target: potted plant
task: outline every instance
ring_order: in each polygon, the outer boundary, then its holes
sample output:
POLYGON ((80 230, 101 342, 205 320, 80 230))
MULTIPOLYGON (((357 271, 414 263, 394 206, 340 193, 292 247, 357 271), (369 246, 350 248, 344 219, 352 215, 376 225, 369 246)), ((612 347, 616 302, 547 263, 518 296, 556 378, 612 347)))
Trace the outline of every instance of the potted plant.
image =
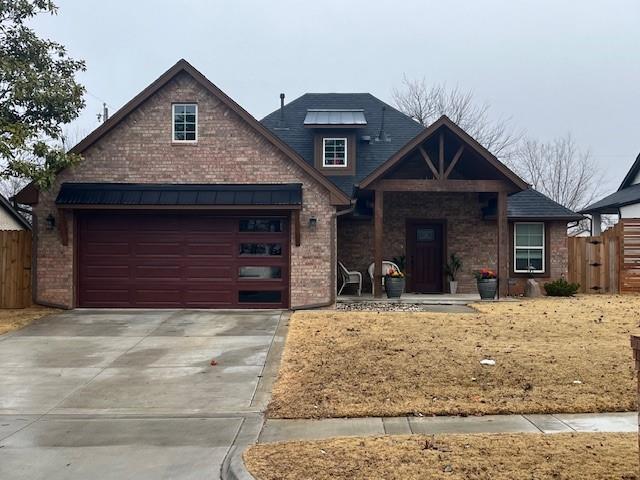
POLYGON ((497 277, 496 273, 492 270, 485 268, 473 272, 477 282, 478 291, 482 300, 490 300, 494 299, 497 291, 497 277))
POLYGON ((460 258, 454 253, 452 253, 445 267, 445 272, 449 279, 450 291, 451 294, 455 294, 457 291, 458 282, 456 281, 458 271, 462 268, 462 262, 460 258))
POLYGON ((386 272, 385 278, 385 290, 388 298, 400 298, 404 290, 405 286, 405 277, 403 273, 399 270, 393 267, 386 272))

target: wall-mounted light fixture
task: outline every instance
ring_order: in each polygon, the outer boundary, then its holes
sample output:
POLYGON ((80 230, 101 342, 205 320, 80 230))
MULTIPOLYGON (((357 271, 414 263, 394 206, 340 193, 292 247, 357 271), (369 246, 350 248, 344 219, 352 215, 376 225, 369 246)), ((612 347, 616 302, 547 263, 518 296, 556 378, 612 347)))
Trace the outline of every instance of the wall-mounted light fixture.
POLYGON ((312 216, 309 220, 308 224, 310 229, 315 230, 315 229, 317 225, 317 218, 313 217, 312 216))
POLYGON ((55 228, 56 224, 56 220, 53 214, 49 213, 45 220, 46 222, 46 228, 48 231, 52 231, 55 228))

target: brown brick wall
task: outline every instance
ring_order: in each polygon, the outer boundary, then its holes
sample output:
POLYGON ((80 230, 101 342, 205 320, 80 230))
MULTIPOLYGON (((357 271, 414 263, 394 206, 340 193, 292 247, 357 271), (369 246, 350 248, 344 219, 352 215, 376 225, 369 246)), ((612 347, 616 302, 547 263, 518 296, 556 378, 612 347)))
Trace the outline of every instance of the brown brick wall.
POLYGON ((331 301, 335 278, 332 256, 332 233, 335 229, 335 208, 330 205, 329 192, 310 177, 238 116, 187 74, 183 73, 177 76, 84 153, 84 159, 80 164, 61 173, 50 191, 40 193, 40 203, 34 208, 38 219, 37 300, 73 307, 73 221, 68 221, 69 243, 63 247, 56 231, 46 231, 45 218, 50 212, 56 215, 54 201, 61 182, 78 181, 88 182, 187 183, 272 183, 295 182, 303 183, 303 209, 301 213, 301 247, 295 247, 292 236, 291 302, 293 306, 331 301), (198 102, 198 145, 173 145, 171 141, 172 102, 198 102), (314 231, 308 228, 309 217, 317 217, 317 226, 314 231))
MULTIPOLYGON (((472 271, 485 267, 495 269, 497 261, 497 248, 496 244, 497 228, 495 220, 483 220, 481 210, 486 204, 480 202, 478 194, 446 193, 428 193, 386 193, 384 200, 384 230, 383 259, 388 260, 405 254, 406 245, 405 236, 407 219, 446 220, 446 236, 447 254, 456 253, 462 260, 463 266, 458 278, 459 284, 458 289, 459 293, 473 293, 477 291, 472 271)), ((338 257, 350 269, 362 272, 365 285, 364 290, 371 291, 371 285, 367 269, 373 259, 373 220, 354 220, 341 217, 338 221, 338 257)), ((547 245, 551 247, 549 271, 552 278, 558 278, 567 272, 567 251, 566 226, 562 221, 549 224, 550 237, 547 245)), ((512 280, 513 294, 523 289, 526 278, 512 280)), ((540 282, 548 281, 548 278, 538 278, 540 282)))

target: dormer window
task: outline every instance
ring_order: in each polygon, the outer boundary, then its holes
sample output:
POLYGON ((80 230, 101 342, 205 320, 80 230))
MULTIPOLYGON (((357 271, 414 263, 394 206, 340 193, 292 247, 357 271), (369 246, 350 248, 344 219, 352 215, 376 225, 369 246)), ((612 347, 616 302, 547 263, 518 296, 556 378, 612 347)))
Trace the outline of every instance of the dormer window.
POLYGON ((177 103, 172 106, 173 113, 172 124, 172 139, 174 143, 195 143, 197 140, 197 104, 177 103))
POLYGON ((335 138, 329 138, 325 137, 323 140, 323 167, 347 167, 347 137, 335 138))

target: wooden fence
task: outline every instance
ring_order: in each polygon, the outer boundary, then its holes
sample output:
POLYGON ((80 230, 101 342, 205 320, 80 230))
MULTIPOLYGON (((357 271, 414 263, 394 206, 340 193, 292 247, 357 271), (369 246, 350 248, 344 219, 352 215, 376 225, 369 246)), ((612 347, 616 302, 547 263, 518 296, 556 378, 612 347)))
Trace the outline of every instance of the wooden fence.
POLYGON ((31 252, 32 240, 30 231, 24 230, 20 231, 0 231, 0 308, 23 308, 31 305, 32 301, 31 294, 31 252))
POLYGON ((580 292, 585 293, 640 293, 640 219, 621 219, 618 224, 604 232, 601 236, 581 237, 569 237, 568 242, 569 256, 568 281, 580 283, 580 292))

